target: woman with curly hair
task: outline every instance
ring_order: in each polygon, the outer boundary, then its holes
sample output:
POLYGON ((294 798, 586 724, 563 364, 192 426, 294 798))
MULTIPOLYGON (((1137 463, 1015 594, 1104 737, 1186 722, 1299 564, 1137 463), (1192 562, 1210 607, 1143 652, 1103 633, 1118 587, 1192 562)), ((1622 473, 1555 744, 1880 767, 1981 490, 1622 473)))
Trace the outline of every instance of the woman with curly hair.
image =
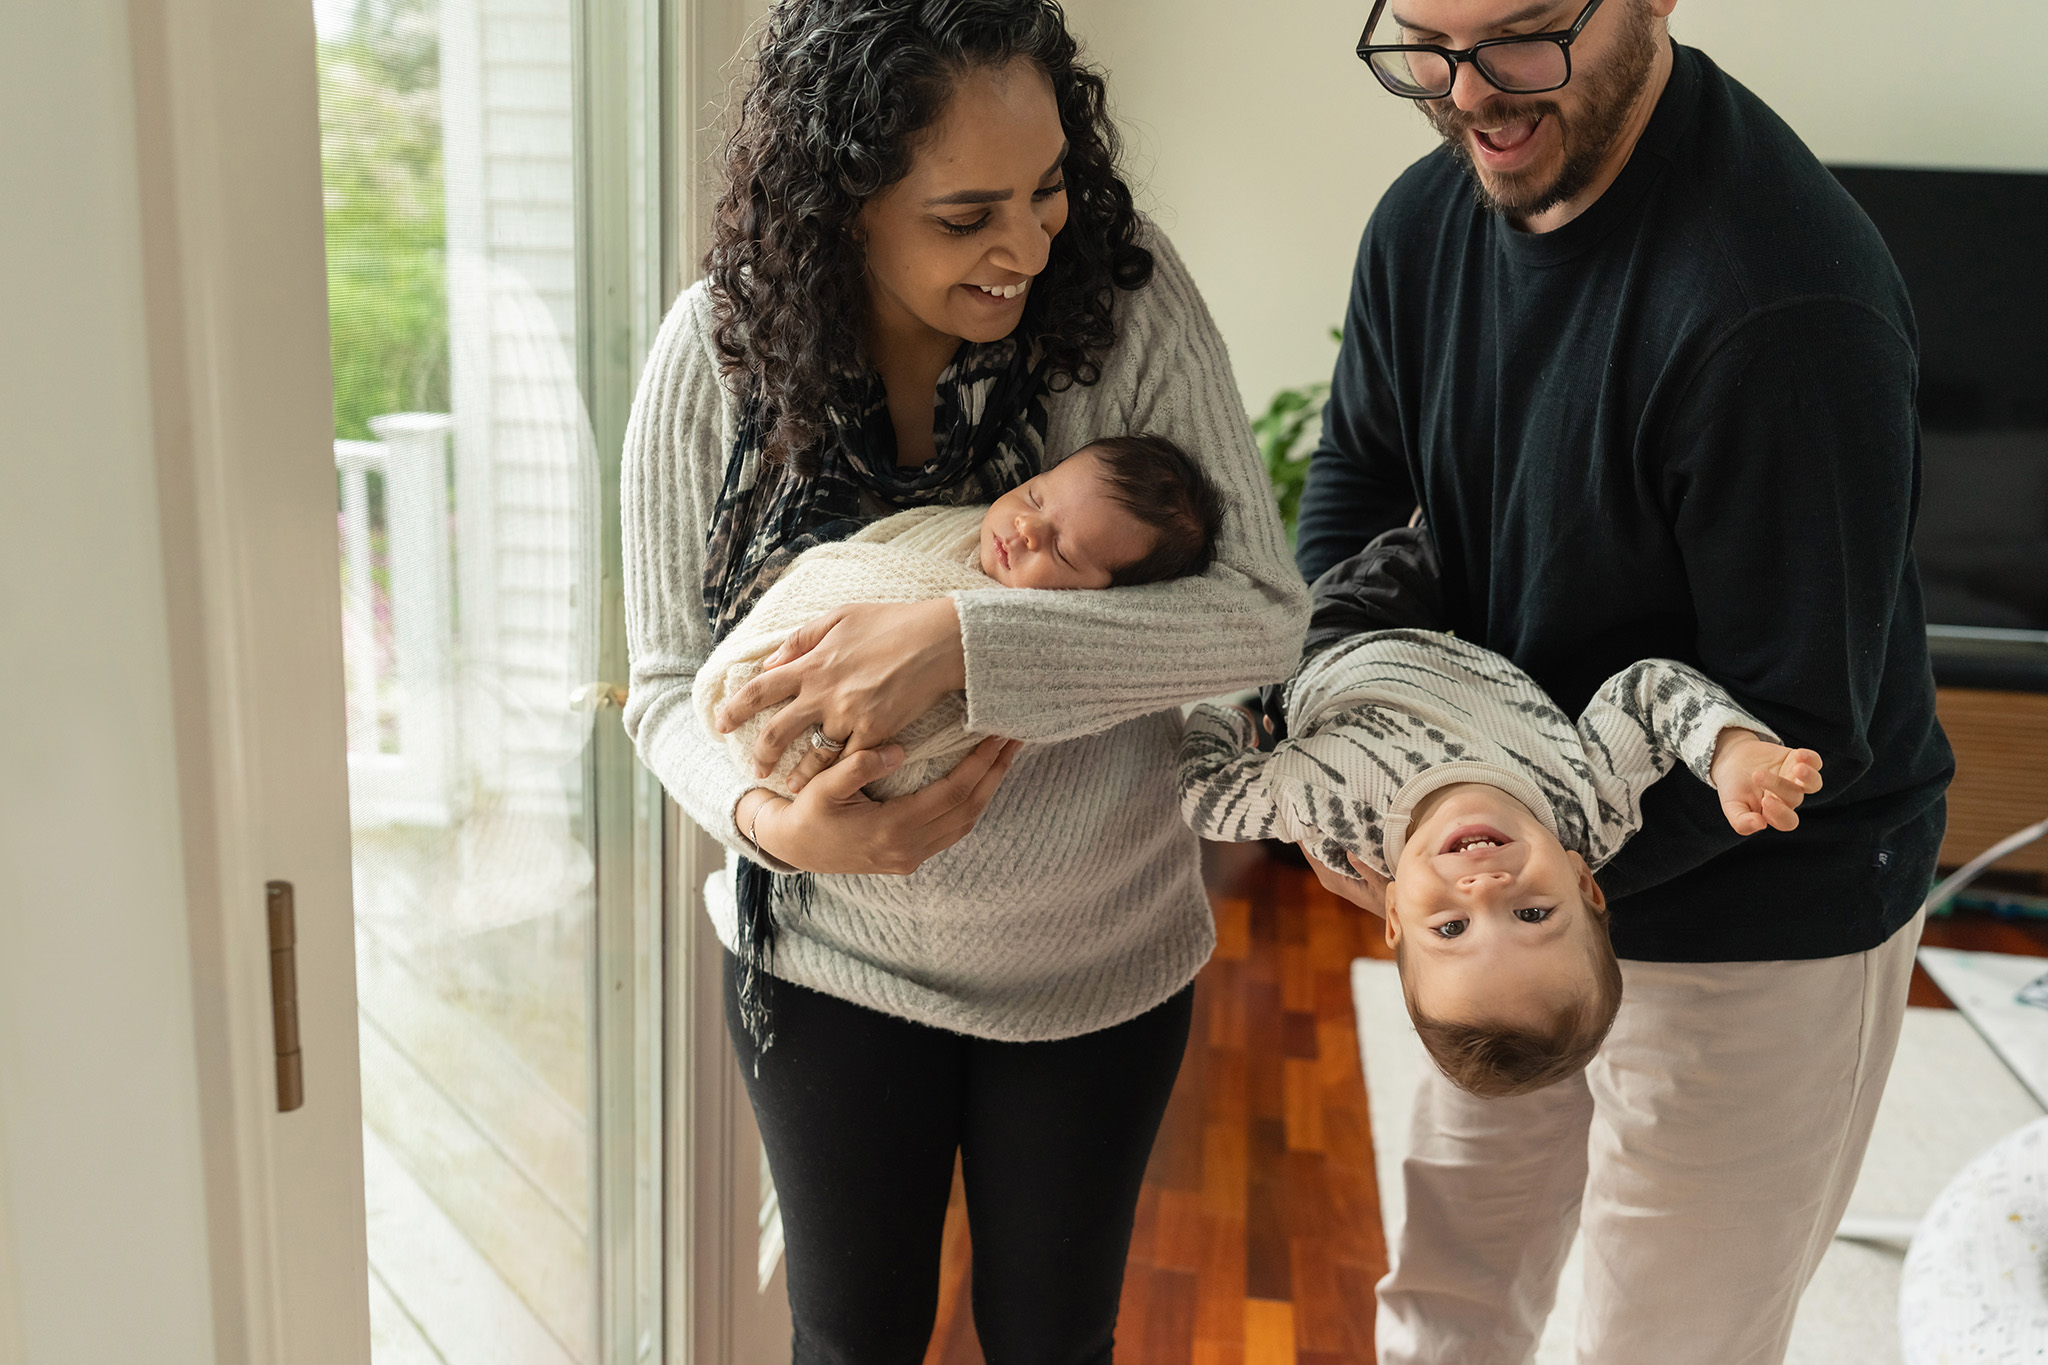
MULTIPOLYGON (((1285 675, 1295 661, 1307 610, 1218 332, 1170 244, 1132 208, 1101 76, 1083 63, 1054 0, 784 0, 771 15, 728 148, 707 277, 678 300, 651 352, 627 439, 624 497, 631 688, 625 719, 640 753, 681 806, 734 853, 705 892, 726 956, 728 1017, 781 1201, 798 1361, 917 1361, 935 1317, 941 1232, 956 1150, 962 1160, 973 1240, 975 1322, 990 1361, 1107 1362, 1141 1177, 1186 1043, 1194 977, 1215 942, 1194 841, 1175 808, 1179 704, 1285 675), (747 771, 693 715, 691 680, 709 653, 797 554, 909 506, 991 502, 1097 436, 1157 432, 1192 453, 1229 506, 1210 569, 1172 582, 1082 592, 1000 589, 836 611, 800 631, 717 714, 725 731, 774 706, 747 771), (889 738, 951 692, 964 692, 970 728, 992 735, 949 776, 908 796, 871 801, 862 789, 901 760, 889 738), (777 756, 807 734, 813 747, 787 798, 762 785, 777 756)), ((1016 533, 1056 555, 1055 521, 1025 512, 1016 533)))

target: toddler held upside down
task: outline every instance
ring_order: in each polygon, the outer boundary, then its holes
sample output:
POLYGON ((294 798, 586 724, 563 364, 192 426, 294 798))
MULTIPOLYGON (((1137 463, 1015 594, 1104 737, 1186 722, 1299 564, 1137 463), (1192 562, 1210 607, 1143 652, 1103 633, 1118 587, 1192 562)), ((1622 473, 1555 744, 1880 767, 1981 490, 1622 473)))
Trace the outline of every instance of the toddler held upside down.
POLYGON ((1273 837, 1296 842, 1337 875, 1383 877, 1386 939, 1395 950, 1408 1009, 1428 1052, 1450 1080, 1481 1096, 1506 1096, 1535 1090, 1582 1070, 1602 1041, 1620 1005, 1621 976, 1608 935, 1606 900, 1593 876, 1641 826, 1641 795, 1677 763, 1717 790, 1723 812, 1737 834, 1796 827, 1798 804, 1821 786, 1819 755, 1789 747, 1698 670, 1666 659, 1640 661, 1607 680, 1575 722, 1507 658, 1436 630, 1346 628, 1433 616, 1415 597, 1434 593, 1433 551, 1419 527, 1390 533, 1317 581, 1308 656, 1283 691, 1286 739, 1260 753, 1251 714, 1207 703, 1191 714, 1181 749, 1182 812, 1198 835, 1229 842, 1273 837))

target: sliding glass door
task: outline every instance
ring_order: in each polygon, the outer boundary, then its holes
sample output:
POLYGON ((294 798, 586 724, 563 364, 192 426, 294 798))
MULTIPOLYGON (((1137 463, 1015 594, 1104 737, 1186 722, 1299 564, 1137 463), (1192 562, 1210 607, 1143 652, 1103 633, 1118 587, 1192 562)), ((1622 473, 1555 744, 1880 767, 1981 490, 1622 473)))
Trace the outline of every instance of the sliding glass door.
POLYGON ((347 696, 371 1307, 376 1365, 608 1365, 663 1359, 659 795, 637 771, 619 725, 618 449, 637 362, 662 305, 656 15, 652 0, 317 0, 347 696))

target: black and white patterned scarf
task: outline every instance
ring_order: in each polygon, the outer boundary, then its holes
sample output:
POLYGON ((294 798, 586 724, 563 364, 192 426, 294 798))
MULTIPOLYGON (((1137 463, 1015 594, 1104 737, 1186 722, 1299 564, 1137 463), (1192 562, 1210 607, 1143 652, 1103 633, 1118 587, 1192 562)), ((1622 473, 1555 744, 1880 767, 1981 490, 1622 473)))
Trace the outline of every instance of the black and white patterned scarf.
MULTIPOLYGON (((835 436, 822 451, 816 474, 800 475, 790 461, 768 462, 761 446, 768 424, 757 397, 742 414, 707 541, 702 595, 715 642, 723 640, 804 549, 845 539, 872 519, 863 509, 866 495, 892 511, 927 505, 963 505, 993 501, 1042 470, 1047 424, 1043 360, 1030 346, 1008 337, 993 343, 964 343, 937 382, 934 426, 936 457, 924 466, 898 466, 896 438, 881 377, 872 371, 854 386, 850 412, 834 415, 835 436)), ((740 1016, 759 1053, 773 1041, 767 1017, 767 965, 774 948, 776 908, 799 915, 808 903, 811 882, 806 875, 780 877, 742 857, 736 884, 740 1016)))
POLYGON ((991 502, 1041 471, 1047 419, 1042 368, 1029 348, 1007 338, 993 343, 964 344, 938 380, 934 426, 937 455, 928 465, 899 467, 897 446, 881 376, 872 372, 856 383, 851 413, 834 415, 835 437, 820 453, 820 466, 812 477, 798 473, 791 462, 768 463, 760 446, 767 425, 758 400, 749 402, 743 412, 707 541, 703 594, 715 642, 723 639, 803 550, 849 537, 870 519, 862 513, 864 492, 891 509, 991 502))

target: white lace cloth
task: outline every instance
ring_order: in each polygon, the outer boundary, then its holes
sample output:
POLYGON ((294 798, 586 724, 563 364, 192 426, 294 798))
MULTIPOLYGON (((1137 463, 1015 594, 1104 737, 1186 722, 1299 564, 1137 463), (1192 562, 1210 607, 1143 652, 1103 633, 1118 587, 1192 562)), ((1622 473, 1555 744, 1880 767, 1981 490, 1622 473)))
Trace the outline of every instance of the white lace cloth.
POLYGON ((1937 1199, 1913 1238, 1902 1272, 1899 1306, 1901 1346, 1905 1365, 1999 1365, 2048 1359, 2048 1117, 2010 1134, 1967 1165, 1937 1199))

